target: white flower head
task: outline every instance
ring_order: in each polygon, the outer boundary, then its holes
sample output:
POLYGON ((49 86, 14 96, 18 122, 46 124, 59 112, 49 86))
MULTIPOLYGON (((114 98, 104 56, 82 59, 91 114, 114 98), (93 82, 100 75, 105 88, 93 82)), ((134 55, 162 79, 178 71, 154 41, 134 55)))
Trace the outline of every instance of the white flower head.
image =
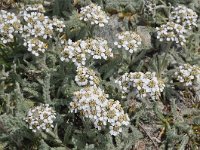
POLYGON ((138 49, 142 43, 142 40, 140 36, 134 32, 132 31, 124 31, 126 32, 122 32, 116 35, 118 39, 115 43, 114 41, 114 46, 115 44, 118 48, 122 48, 130 52, 131 53, 137 52, 138 50, 138 49))
POLYGON ((126 73, 119 78, 116 82, 121 90, 124 98, 125 94, 129 94, 130 92, 134 92, 138 98, 143 98, 148 97, 154 99, 159 99, 161 92, 163 92, 165 86, 162 80, 161 80, 157 78, 155 73, 153 72, 148 72, 144 73, 140 72, 136 72, 132 73, 126 73))
POLYGON ((71 42, 73 41, 69 39, 67 43, 67 41, 62 41, 61 45, 64 47, 61 51, 61 61, 65 61, 67 62, 72 61, 77 67, 84 66, 85 66, 87 60, 91 58, 95 59, 102 59, 107 60, 109 57, 113 57, 112 49, 108 47, 107 41, 101 38, 93 38, 95 39, 79 40, 75 42, 71 42))
POLYGON ((47 132, 51 130, 50 129, 54 127, 53 122, 55 120, 56 116, 56 114, 54 110, 50 107, 49 106, 48 104, 43 104, 39 106, 37 106, 29 110, 26 119, 25 117, 25 121, 29 124, 29 129, 30 129, 34 132, 38 131, 42 131, 42 130, 47 132))
POLYGON ((129 120, 130 120, 127 114, 125 114, 119 102, 120 101, 115 101, 112 99, 108 99, 108 95, 104 93, 104 91, 96 86, 90 86, 82 89, 81 90, 74 93, 73 101, 70 104, 71 113, 72 112, 80 112, 80 113, 83 117, 88 118, 93 122, 95 127, 99 130, 101 130, 106 127, 107 123, 110 127, 109 126, 110 132, 110 134, 115 136, 119 134, 122 130, 121 128, 122 126, 126 126, 129 124, 129 120))
POLYGON ((48 46, 48 45, 37 38, 27 38, 29 39, 24 39, 24 46, 26 46, 29 52, 30 51, 33 55, 38 56, 42 53, 43 53, 47 50, 48 46))
POLYGON ((89 43, 87 51, 89 55, 93 57, 93 59, 102 59, 106 60, 111 57, 113 57, 112 49, 108 46, 108 42, 105 39, 97 37, 93 39, 88 39, 87 42, 89 43))
POLYGON ((188 29, 192 29, 193 26, 197 26, 197 22, 198 16, 196 12, 195 12, 191 9, 184 6, 179 6, 175 7, 171 13, 170 20, 174 21, 175 23, 183 25, 184 27, 188 29))
POLYGON ((82 20, 86 22, 90 22, 92 24, 90 25, 98 24, 100 28, 101 27, 105 27, 103 26, 108 23, 109 18, 106 14, 101 8, 101 7, 93 3, 92 3, 89 5, 81 8, 80 14, 79 18, 80 16, 80 20, 82 20))
POLYGON ((184 45, 186 41, 185 32, 186 34, 186 29, 182 25, 174 23, 175 22, 168 22, 165 24, 161 25, 161 27, 158 27, 156 28, 157 32, 157 39, 162 42, 163 41, 169 41, 167 42, 171 41, 176 43, 177 44, 184 45))
POLYGON ((15 16, 15 14, 4 10, 0 10, 0 39, 4 44, 12 42, 14 42, 14 38, 16 34, 22 33, 22 25, 20 20, 16 14, 15 16))
POLYGON ((185 86, 192 86, 199 77, 200 75, 200 67, 199 67, 195 65, 191 66, 193 65, 188 64, 184 64, 184 65, 179 66, 177 70, 174 75, 177 80, 185 86))
POLYGON ((69 39, 68 41, 64 41, 62 45, 64 47, 61 51, 61 61, 64 61, 69 62, 70 60, 77 66, 84 66, 86 63, 87 57, 87 53, 86 49, 88 44, 86 41, 80 40, 79 40, 75 42, 73 42, 69 39))
POLYGON ((48 48, 43 48, 47 46, 46 42, 41 42, 43 41, 47 41, 48 39, 52 39, 55 35, 56 37, 57 32, 62 33, 64 30, 65 26, 64 22, 54 17, 53 20, 51 19, 47 16, 45 16, 44 11, 45 13, 44 7, 41 5, 27 5, 18 15, 18 16, 22 21, 23 24, 22 29, 21 35, 24 39, 24 45, 27 46, 28 46, 28 51, 31 51, 35 56, 39 56, 38 50, 39 51, 43 53, 48 48), (34 45, 26 44, 31 41, 31 43, 36 40, 38 45, 34 45), (36 48, 34 49, 35 46, 40 48, 37 50, 36 48))
POLYGON ((81 67, 78 67, 76 71, 77 73, 76 77, 75 75, 75 80, 78 85, 81 86, 91 85, 92 86, 99 85, 100 81, 99 76, 98 78, 96 74, 93 70, 83 66, 79 66, 81 67))

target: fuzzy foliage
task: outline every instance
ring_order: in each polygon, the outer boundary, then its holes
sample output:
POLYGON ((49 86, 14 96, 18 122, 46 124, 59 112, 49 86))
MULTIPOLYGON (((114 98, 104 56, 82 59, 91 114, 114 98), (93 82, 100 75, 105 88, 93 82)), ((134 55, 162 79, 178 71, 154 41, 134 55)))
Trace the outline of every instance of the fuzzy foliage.
POLYGON ((147 149, 177 149, 181 150, 186 149, 198 149, 200 145, 200 104, 199 95, 200 84, 198 78, 192 86, 187 87, 174 79, 174 75, 180 65, 187 64, 200 66, 200 25, 198 19, 197 26, 186 34, 186 43, 182 46, 178 45, 170 41, 165 41, 161 42, 156 39, 156 27, 159 27, 169 21, 169 16, 173 6, 183 5, 192 9, 200 16, 200 4, 199 0, 152 0, 153 6, 150 16, 145 9, 146 5, 145 0, 92 0, 92 2, 99 5, 106 12, 110 19, 106 25, 102 28, 94 26, 80 20, 79 17, 80 8, 90 4, 91 0, 40 0, 36 1, 28 0, 18 0, 13 7, 4 7, 7 11, 18 12, 23 4, 43 3, 47 12, 44 14, 50 17, 55 16, 64 20, 65 28, 63 32, 52 40, 48 40, 48 49, 42 54, 38 56, 32 55, 22 43, 22 39, 17 37, 12 43, 4 44, 0 40, 0 145, 0 149, 13 150, 64 150, 69 149, 98 150, 121 150, 140 149, 139 144, 141 141, 145 143, 147 149), (114 99, 119 100, 124 111, 130 117, 130 125, 123 127, 123 132, 117 136, 111 136, 107 127, 98 131, 91 120, 83 118, 81 112, 75 113, 70 113, 70 104, 73 100, 73 93, 82 89, 76 82, 75 78, 77 74, 77 67, 72 61, 64 62, 60 61, 62 48, 60 41, 70 39, 74 42, 81 40, 91 39, 98 37, 108 40, 108 44, 112 49, 113 57, 105 60, 101 60, 87 59, 85 66, 98 72, 99 81, 98 85, 108 94, 110 99, 114 99), (114 82, 124 74, 132 72, 155 72, 157 77, 161 79, 165 83, 165 88, 157 100, 145 98, 139 98, 133 93, 128 93, 126 97, 122 98, 123 94, 119 86, 114 82), (57 115, 54 121, 54 128, 48 132, 32 132, 24 120, 29 110, 34 107, 42 104, 49 104, 55 111, 57 115), (123 31, 133 31, 140 35, 143 42, 138 51, 131 54, 125 50, 116 47, 113 43, 117 40, 115 36, 123 31))

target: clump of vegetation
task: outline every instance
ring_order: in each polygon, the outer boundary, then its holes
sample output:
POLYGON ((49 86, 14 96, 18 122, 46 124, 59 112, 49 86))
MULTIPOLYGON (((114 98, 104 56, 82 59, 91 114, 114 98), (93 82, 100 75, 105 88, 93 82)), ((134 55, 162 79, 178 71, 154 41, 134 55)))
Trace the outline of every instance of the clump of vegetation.
POLYGON ((198 0, 142 0, 129 1, 107 0, 29 0, 4 1, 0 2, 0 116, 0 149, 11 150, 35 150, 98 149, 102 150, 113 149, 137 150, 146 149, 180 149, 199 149, 200 145, 200 40, 199 28, 200 4, 198 0))

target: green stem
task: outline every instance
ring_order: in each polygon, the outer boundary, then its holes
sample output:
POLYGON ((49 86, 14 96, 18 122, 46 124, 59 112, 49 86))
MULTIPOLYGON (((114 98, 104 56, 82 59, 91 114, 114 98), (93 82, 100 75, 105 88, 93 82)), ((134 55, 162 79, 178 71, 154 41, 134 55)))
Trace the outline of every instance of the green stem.
POLYGON ((163 57, 161 65, 159 63, 160 66, 158 68, 158 77, 162 77, 161 76, 162 71, 165 69, 164 63, 165 65, 166 58, 170 50, 170 48, 172 44, 171 42, 169 43, 167 43, 167 44, 164 57, 163 57))
POLYGON ((87 23, 88 29, 89 33, 88 31, 89 35, 88 33, 89 38, 92 38, 93 37, 94 27, 96 26, 88 24, 87 23))
POLYGON ((145 49, 143 50, 142 51, 136 58, 131 60, 131 62, 129 66, 131 66, 135 63, 142 59, 142 57, 144 57, 146 53, 146 50, 145 49))

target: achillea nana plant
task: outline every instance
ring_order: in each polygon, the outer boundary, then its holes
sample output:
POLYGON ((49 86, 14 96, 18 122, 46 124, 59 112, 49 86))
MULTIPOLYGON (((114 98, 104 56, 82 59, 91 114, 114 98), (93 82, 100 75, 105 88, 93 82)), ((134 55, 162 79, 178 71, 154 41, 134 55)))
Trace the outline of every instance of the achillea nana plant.
POLYGON ((116 0, 80 1, 57 0, 53 1, 45 1, 20 0, 13 2, 12 7, 2 7, 6 2, 0 2, 0 52, 0 149, 13 150, 64 150, 69 149, 80 150, 153 149, 158 150, 173 149, 199 149, 200 116, 199 93, 200 83, 199 24, 200 6, 197 0, 189 1, 162 1, 156 0, 146 1, 120 1, 116 0))

